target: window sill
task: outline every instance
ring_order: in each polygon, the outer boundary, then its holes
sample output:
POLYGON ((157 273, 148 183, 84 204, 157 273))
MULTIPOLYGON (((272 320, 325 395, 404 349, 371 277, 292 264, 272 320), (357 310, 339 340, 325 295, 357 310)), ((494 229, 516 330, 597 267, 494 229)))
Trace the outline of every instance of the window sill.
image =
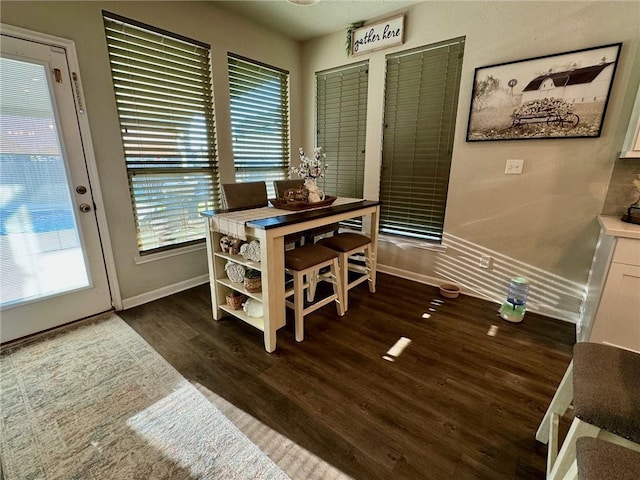
POLYGON ((190 253, 202 250, 206 250, 206 243, 204 242, 195 245, 191 245, 170 250, 168 250, 152 254, 142 256, 138 255, 134 257, 134 261, 136 265, 139 265, 153 262, 176 256, 190 253))
POLYGON ((414 248, 431 251, 438 253, 445 253, 447 250, 447 246, 438 243, 404 237, 381 234, 378 238, 379 242, 389 243, 400 248, 414 248))

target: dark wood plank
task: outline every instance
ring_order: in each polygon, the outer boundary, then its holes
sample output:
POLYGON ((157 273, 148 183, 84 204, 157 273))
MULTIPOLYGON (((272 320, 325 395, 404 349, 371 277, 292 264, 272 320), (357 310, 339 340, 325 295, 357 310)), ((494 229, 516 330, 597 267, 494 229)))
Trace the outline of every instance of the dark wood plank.
POLYGON ((289 311, 287 325, 278 332, 278 349, 270 355, 263 348, 262 333, 236 319, 212 320, 208 284, 120 313, 122 317, 187 378, 211 390, 290 439, 356 479, 544 479, 546 447, 535 442, 534 433, 569 362, 575 337, 574 326, 528 312, 523 323, 513 325, 498 318, 496 304, 465 296, 454 299, 441 299, 435 288, 380 273, 377 294, 370 294, 364 284, 350 291, 350 310, 341 319, 332 304, 305 317, 305 342, 294 341, 292 315, 289 311), (393 363, 384 360, 382 356, 402 335, 412 342, 393 363), (486 335, 491 324, 500 327, 495 338, 486 335), (441 305, 431 305, 433 299, 445 300, 441 305), (425 311, 432 317, 421 318, 425 311))

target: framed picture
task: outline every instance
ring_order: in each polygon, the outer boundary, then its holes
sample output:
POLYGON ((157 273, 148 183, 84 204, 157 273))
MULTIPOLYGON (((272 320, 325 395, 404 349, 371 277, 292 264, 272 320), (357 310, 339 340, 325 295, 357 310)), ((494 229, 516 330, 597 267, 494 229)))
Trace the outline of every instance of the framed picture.
POLYGON ((602 127, 622 43, 597 47, 477 68, 475 73, 467 133, 467 142, 478 141, 600 137, 602 127))

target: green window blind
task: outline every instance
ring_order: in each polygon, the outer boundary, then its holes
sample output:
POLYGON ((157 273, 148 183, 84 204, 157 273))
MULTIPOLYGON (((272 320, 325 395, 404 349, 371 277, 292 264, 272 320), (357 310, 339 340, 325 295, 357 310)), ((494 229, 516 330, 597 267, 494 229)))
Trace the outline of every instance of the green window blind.
POLYGON ((131 194, 137 228, 139 251, 144 254, 200 241, 204 238, 204 224, 198 212, 211 209, 218 205, 218 169, 215 145, 209 46, 103 11, 107 44, 131 194))
POLYGON ((316 74, 316 83, 317 145, 323 147, 326 154, 329 167, 320 184, 326 194, 356 198, 363 198, 368 83, 368 63, 366 62, 316 74))
POLYGON ((402 235, 441 242, 442 237, 453 142, 464 45, 464 37, 412 50, 389 55, 385 59, 387 64, 382 167, 380 189, 381 210, 380 232, 402 235))
POLYGON ((235 176, 237 182, 266 181, 269 195, 275 197, 273 180, 287 179, 290 155, 289 136, 288 72, 228 53, 228 61, 232 134, 232 143, 234 156, 235 176))

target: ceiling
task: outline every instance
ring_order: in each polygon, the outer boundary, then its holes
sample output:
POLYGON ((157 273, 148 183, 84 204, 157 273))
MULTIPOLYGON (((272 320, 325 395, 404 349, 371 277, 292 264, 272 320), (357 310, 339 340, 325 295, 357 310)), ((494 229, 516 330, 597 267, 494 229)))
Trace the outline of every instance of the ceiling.
POLYGON ((236 13, 258 24, 299 41, 304 41, 346 29, 350 24, 360 21, 366 21, 386 16, 420 2, 422 0, 322 0, 312 5, 297 5, 285 0, 216 0, 216 5, 236 13))

